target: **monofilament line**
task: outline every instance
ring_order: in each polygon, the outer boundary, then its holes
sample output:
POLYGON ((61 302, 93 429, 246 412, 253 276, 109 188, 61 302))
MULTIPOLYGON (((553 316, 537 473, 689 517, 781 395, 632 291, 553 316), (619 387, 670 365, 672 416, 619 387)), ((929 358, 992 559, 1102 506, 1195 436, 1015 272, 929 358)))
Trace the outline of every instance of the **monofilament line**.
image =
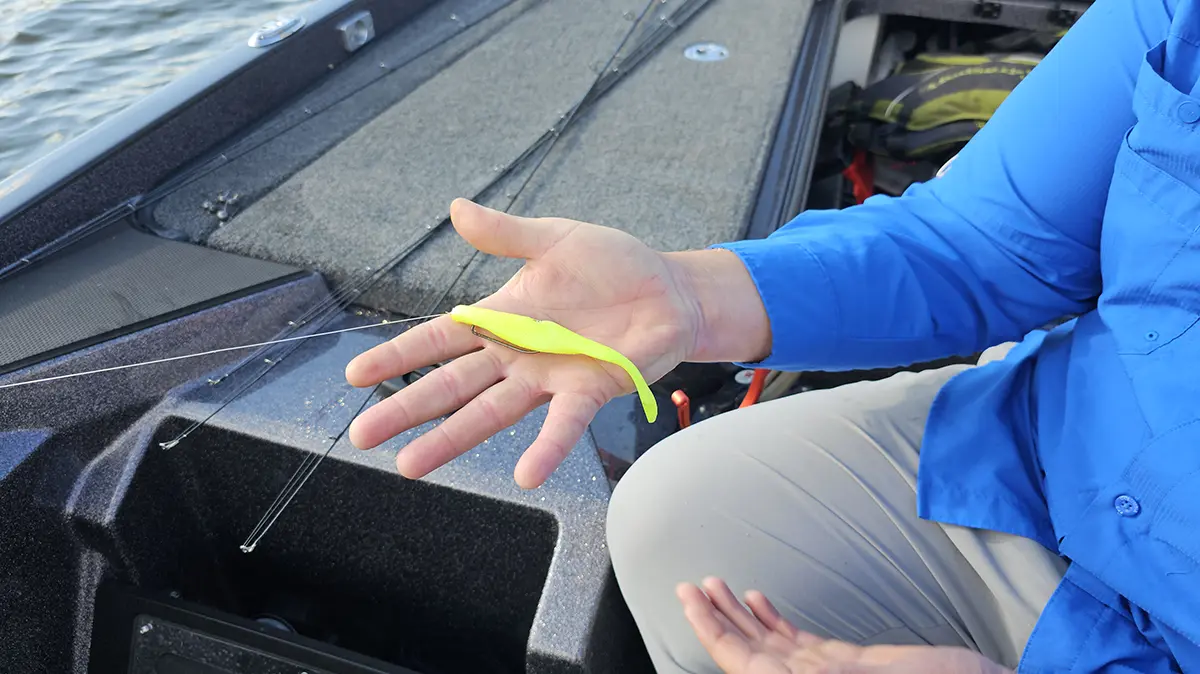
MULTIPOLYGON (((348 431, 351 424, 347 424, 337 435, 331 438, 330 445, 321 454, 313 453, 308 454, 265 512, 240 548, 242 552, 250 554, 314 473, 322 462, 348 431)), ((383 384, 375 386, 350 419, 357 418, 375 396, 383 384)))
POLYGON ((355 331, 432 319, 445 314, 434 314, 418 317, 396 320, 385 320, 381 322, 307 335, 296 336, 263 342, 220 348, 206 351, 115 366, 36 379, 20 382, 0 385, 0 390, 85 376, 173 362, 228 352, 249 349, 334 335, 355 331))
MULTIPOLYGON (((547 146, 515 192, 508 196, 508 202, 501 211, 508 214, 541 168, 559 140, 574 120, 579 111, 592 100, 610 69, 616 61, 645 18, 656 4, 656 0, 649 0, 632 24, 581 98, 569 110, 550 131, 551 135, 547 146)), ((436 311, 481 252, 477 249, 472 251, 466 262, 460 266, 456 275, 430 307, 429 311, 436 311)))

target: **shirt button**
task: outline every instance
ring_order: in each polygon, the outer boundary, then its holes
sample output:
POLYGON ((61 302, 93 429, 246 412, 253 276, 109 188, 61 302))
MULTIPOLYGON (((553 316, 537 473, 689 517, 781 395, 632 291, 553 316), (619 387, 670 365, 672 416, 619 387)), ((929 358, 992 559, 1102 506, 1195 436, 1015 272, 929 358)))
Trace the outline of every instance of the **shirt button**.
POLYGON ((1130 496, 1122 494, 1116 497, 1114 501, 1114 507, 1118 514, 1124 517, 1133 517, 1139 514, 1140 510, 1140 505, 1137 500, 1130 496))
POLYGON ((1192 101, 1184 101, 1178 108, 1177 112, 1179 117, 1183 122, 1191 124, 1200 120, 1200 105, 1192 101))

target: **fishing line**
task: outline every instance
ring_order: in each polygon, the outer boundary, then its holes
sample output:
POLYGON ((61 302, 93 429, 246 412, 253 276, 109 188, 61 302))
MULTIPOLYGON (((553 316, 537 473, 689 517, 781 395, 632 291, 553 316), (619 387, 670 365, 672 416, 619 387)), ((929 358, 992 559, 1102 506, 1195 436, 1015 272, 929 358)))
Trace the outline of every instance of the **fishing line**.
MULTIPOLYGON (((343 283, 328 296, 309 308, 303 315, 289 323, 289 327, 281 331, 279 335, 287 335, 321 316, 331 319, 380 280, 451 221, 446 214, 432 224, 426 226, 426 230, 412 240, 394 256, 375 269, 373 273, 359 275, 343 283)), ((496 176, 473 196, 472 200, 479 201, 528 160, 545 144, 556 137, 556 129, 552 128, 530 145, 515 159, 501 169, 496 176)), ((218 385, 226 378, 256 359, 252 358, 238 365, 233 370, 209 382, 218 385)), ((573 113, 590 102, 586 95, 571 109, 573 113)), ((327 324, 327 319, 319 325, 327 324)), ((569 116, 564 113, 563 120, 569 116)))
MULTIPOLYGON (((621 68, 610 68, 653 4, 652 0, 634 23, 588 90, 570 110, 560 118, 562 122, 547 131, 497 174, 473 199, 480 200, 548 143, 552 145, 567 129, 583 108, 593 103, 660 46, 667 36, 710 0, 688 0, 669 18, 660 15, 660 26, 647 32, 649 37, 637 44, 623 62, 621 68)), ((341 286, 327 297, 317 302, 278 335, 290 335, 311 322, 316 322, 318 329, 325 326, 347 306, 372 287, 449 222, 446 215, 430 226, 371 274, 363 274, 341 286)), ((157 201, 219 167, 202 165, 195 173, 167 184, 147 197, 130 200, 85 226, 91 233, 106 225, 105 219, 117 220, 157 201)), ((173 447, 212 418, 260 380, 277 364, 296 350, 301 344, 293 342, 283 354, 265 360, 267 366, 225 398, 212 413, 203 420, 194 423, 172 440, 161 444, 165 448, 173 447)), ((392 70, 353 90, 324 108, 235 155, 236 159, 320 114, 373 83, 396 72, 392 70)), ((224 375, 210 381, 215 385, 259 359, 250 356, 224 375)), ((261 343, 257 357, 280 344, 297 341, 284 337, 261 343)), ((521 190, 528 184, 548 153, 548 148, 537 165, 527 176, 521 190)), ((438 302, 443 301, 445 295, 466 269, 465 264, 438 302)), ((228 163, 228 152, 218 157, 228 163)), ((508 206, 516 202, 520 189, 508 206)), ((53 249, 57 250, 66 245, 61 243, 53 249)), ((1 280, 7 272, 0 272, 1 280)))
MULTIPOLYGON (((665 24, 668 30, 659 32, 650 31, 650 38, 635 46, 623 63, 621 69, 609 68, 620 51, 628 42, 654 3, 650 3, 635 20, 633 25, 585 95, 563 117, 564 123, 547 131, 505 167, 474 196, 472 200, 478 200, 494 189, 547 143, 554 143, 577 113, 588 106, 615 85, 617 81, 657 48, 668 34, 692 17, 709 0, 688 0, 669 18, 660 15, 660 24, 665 24)), ((299 327, 325 308, 339 302, 341 296, 349 295, 363 282, 371 286, 449 222, 448 216, 444 216, 408 245, 398 254, 383 264, 375 274, 346 283, 329 297, 313 307, 293 323, 299 327)), ((307 120, 302 120, 296 124, 236 155, 235 159, 273 139, 307 120)), ((317 113, 321 113, 386 75, 357 88, 317 113)), ((160 198, 151 196, 150 202, 160 198)), ((533 176, 530 172, 526 182, 533 176)), ((660 5, 666 0, 659 0, 660 5)))
MULTIPOLYGON (((703 8, 711 0, 687 0, 669 18, 664 15, 660 16, 659 26, 648 32, 649 37, 637 44, 623 60, 620 68, 611 67, 621 51, 655 3, 651 1, 638 16, 618 48, 601 69, 599 76, 585 95, 584 100, 589 97, 598 98, 615 85, 617 80, 656 50, 666 38, 703 8)), ((566 118, 562 130, 551 129, 553 137, 544 153, 516 191, 502 211, 508 213, 547 157, 571 120, 566 118)), ((436 311, 481 252, 475 249, 459 268, 458 272, 438 298, 430 305, 429 312, 436 311)), ((576 106, 569 114, 572 119, 582 106, 576 106)))
MULTIPOLYGON (((508 213, 540 169, 558 141, 576 117, 579 111, 595 96, 616 60, 652 8, 663 0, 649 0, 584 94, 548 133, 550 137, 547 141, 545 134, 504 171, 505 176, 499 176, 491 183, 496 184, 510 173, 513 167, 529 156, 545 141, 546 147, 521 184, 510 197, 503 211, 508 213)), ((327 449, 314 460, 315 454, 308 455, 265 512, 240 548, 245 553, 250 553, 315 472, 337 443, 348 431, 350 424, 364 410, 383 383, 375 387, 352 417, 350 422, 338 434, 327 449)), ((380 273, 395 266, 405 256, 426 240, 448 220, 442 219, 435 228, 431 228, 415 242, 383 266, 374 276, 370 284, 377 281, 380 273)), ((438 307, 462 276, 479 251, 475 251, 433 305, 438 307)), ((189 428, 181 437, 194 430, 189 428)), ((614 74, 620 71, 613 69, 614 74)))
MULTIPOLYGON (((625 62, 631 65, 621 70, 609 69, 613 61, 631 37, 654 3, 650 3, 642 12, 602 70, 601 75, 568 113, 563 115, 564 123, 546 132, 504 168, 475 195, 474 199, 478 200, 494 189, 547 143, 554 144, 577 113, 614 85, 618 79, 656 47, 662 40, 647 40, 652 49, 646 49, 646 45, 638 45, 625 62)), ((295 327, 301 327, 327 308, 339 305, 343 307, 367 290, 442 228, 450 220, 447 216, 439 219, 436 224, 430 225, 398 254, 384 263, 373 274, 360 276, 344 284, 329 297, 314 305, 303 316, 290 323, 295 327)), ((684 15, 686 21, 695 11, 686 3, 666 23, 671 30, 679 25, 673 20, 676 15, 684 15)), ((532 177, 532 171, 526 179, 526 185, 532 177)), ((652 32, 651 37, 659 37, 652 32)), ((282 334, 289 334, 286 329, 282 334)))
POLYGON ((40 378, 14 383, 0 385, 0 390, 85 376, 185 360, 223 353, 260 347, 289 342, 297 342, 310 339, 375 328, 414 322, 431 319, 444 314, 431 315, 397 320, 385 320, 381 322, 306 335, 291 337, 263 342, 219 348, 205 351, 126 364, 54 376, 40 378))
MULTIPOLYGON (((320 454, 310 453, 297 469, 271 505, 265 512, 240 548, 245 553, 252 552, 263 537, 315 472, 319 466, 348 431, 349 425, 332 438, 329 446, 320 454)), ((360 414, 374 397, 383 384, 375 386, 352 416, 352 419, 360 414)))
MULTIPOLYGON (((575 106, 563 117, 561 126, 557 125, 550 130, 552 137, 549 141, 546 148, 518 188, 510 197, 502 212, 509 213, 523 192, 528 186, 570 124, 588 99, 596 96, 611 69, 614 75, 622 71, 613 67, 613 64, 652 8, 656 5, 656 0, 650 0, 633 21, 632 25, 609 58, 600 69, 599 73, 583 96, 579 104, 575 106)), ((437 307, 441 305, 481 252, 476 248, 459 268, 457 273, 440 295, 431 305, 430 311, 437 311, 437 307)))
MULTIPOLYGON (((598 75, 581 98, 561 118, 561 123, 551 128, 510 163, 475 196, 476 201, 487 193, 539 150, 543 144, 556 142, 576 118, 578 112, 614 84, 617 78, 626 75, 632 68, 610 68, 612 64, 636 31, 644 18, 656 3, 661 4, 663 0, 650 0, 633 23, 598 75)), ((329 298, 317 303, 306 315, 324 311, 325 317, 317 326, 324 326, 344 308, 372 287, 410 254, 437 233, 449 220, 448 216, 439 220, 436 225, 429 225, 426 230, 362 282, 349 283, 329 298)), ((194 431, 200 428, 264 377, 275 365, 294 351, 294 347, 281 357, 266 360, 266 367, 225 398, 213 412, 204 419, 193 423, 172 440, 159 444, 164 448, 174 447, 194 431)), ((681 24, 668 20, 660 16, 668 32, 676 29, 681 24)), ((257 359, 247 359, 230 372, 236 372, 257 359)), ((638 62, 654 49, 642 49, 638 62)), ((540 166, 541 161, 526 178, 526 185, 540 166)), ((456 277, 454 283, 467 270, 465 265, 456 277)), ((220 383, 226 377, 221 377, 213 383, 220 383)), ((655 41, 655 47, 662 43, 660 39, 655 41)), ((649 32, 654 38, 655 29, 649 32)))

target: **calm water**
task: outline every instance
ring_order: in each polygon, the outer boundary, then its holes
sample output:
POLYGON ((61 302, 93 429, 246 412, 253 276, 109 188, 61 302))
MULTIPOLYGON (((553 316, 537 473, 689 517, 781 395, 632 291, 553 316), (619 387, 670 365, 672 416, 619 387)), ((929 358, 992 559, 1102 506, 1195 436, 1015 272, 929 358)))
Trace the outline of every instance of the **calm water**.
POLYGON ((311 0, 0 0, 0 180, 189 70, 216 53, 244 43, 253 30, 282 11, 307 5, 311 0))

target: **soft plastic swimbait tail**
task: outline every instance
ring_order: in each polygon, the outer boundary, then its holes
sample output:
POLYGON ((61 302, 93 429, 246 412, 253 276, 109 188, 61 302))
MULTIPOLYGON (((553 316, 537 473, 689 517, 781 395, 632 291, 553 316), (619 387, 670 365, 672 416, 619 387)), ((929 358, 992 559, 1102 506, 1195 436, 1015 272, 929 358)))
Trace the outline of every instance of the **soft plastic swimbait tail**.
POLYGON ((652 423, 656 420, 658 411, 656 401, 640 371, 628 358, 611 348, 580 335, 556 323, 479 307, 459 305, 450 312, 451 318, 459 323, 471 325, 473 329, 485 330, 505 345, 522 351, 564 355, 583 355, 621 367, 633 381, 648 422, 652 423))

